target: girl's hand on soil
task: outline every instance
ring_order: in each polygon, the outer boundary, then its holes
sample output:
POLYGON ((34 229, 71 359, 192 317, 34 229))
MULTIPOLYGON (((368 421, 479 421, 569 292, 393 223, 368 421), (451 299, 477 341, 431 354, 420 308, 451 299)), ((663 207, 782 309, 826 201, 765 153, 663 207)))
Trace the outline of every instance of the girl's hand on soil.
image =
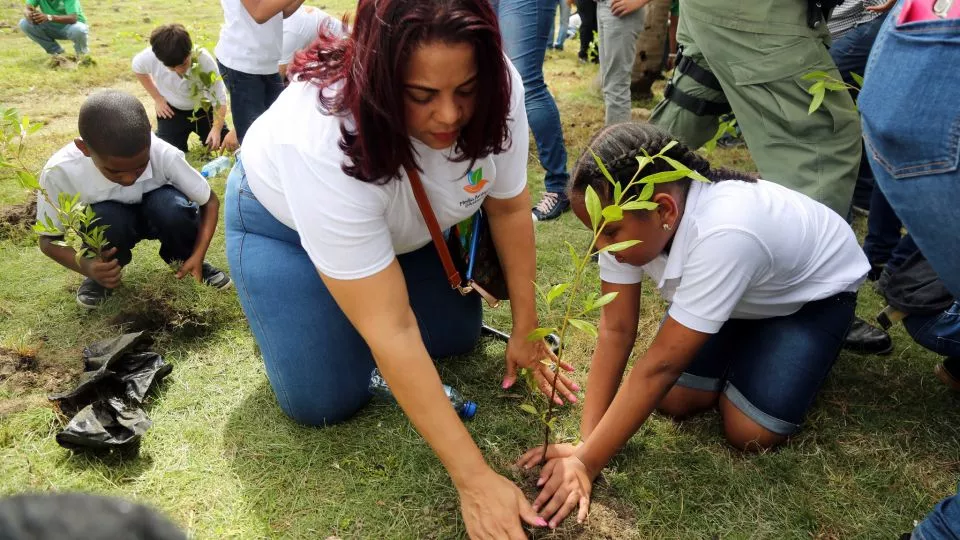
POLYGON ((102 286, 111 289, 119 287, 121 283, 121 278, 122 268, 118 261, 111 258, 118 252, 115 247, 103 252, 99 258, 81 258, 79 264, 83 274, 93 279, 102 286))
POLYGON ((527 539, 523 530, 521 520, 532 526, 545 527, 548 523, 535 512, 519 488, 507 479, 488 468, 485 472, 470 479, 468 483, 457 487, 460 498, 462 514, 470 539, 527 539))
MULTIPOLYGON (((515 464, 516 466, 525 469, 529 469, 541 463, 544 456, 543 445, 532 448, 523 454, 515 464)), ((582 443, 575 445, 567 443, 547 445, 546 459, 548 460, 573 456, 582 443)))
POLYGON ((162 96, 154 100, 155 106, 156 115, 161 118, 168 119, 174 117, 174 112, 165 99, 162 96))
POLYGON ((618 17, 623 17, 645 6, 651 0, 612 0, 610 3, 611 12, 618 17))
POLYGON ((192 275, 198 283, 203 283, 202 272, 203 256, 197 257, 193 256, 186 260, 179 269, 176 274, 177 279, 181 279, 188 275, 192 275))
POLYGON ((577 522, 581 523, 586 519, 589 509, 593 478, 583 463, 575 455, 563 458, 551 459, 542 470, 537 486, 542 486, 542 491, 535 501, 533 507, 541 516, 549 520, 549 526, 552 530, 578 506, 577 522))
MULTIPOLYGON (((525 334, 514 331, 508 342, 506 353, 506 375, 502 383, 502 388, 506 389, 511 387, 516 381, 518 368, 526 368, 532 371, 538 387, 543 394, 549 399, 552 393, 552 386, 555 374, 551 367, 542 363, 541 360, 546 360, 557 366, 557 358, 545 341, 541 340, 533 342, 528 341, 525 334)), ((578 400, 574 392, 581 390, 577 384, 561 372, 557 378, 557 388, 554 402, 559 405, 564 405, 564 397, 569 403, 574 403, 578 400)), ((567 371, 573 371, 573 367, 566 363, 559 363, 560 367, 567 371)))
POLYGON ((223 141, 221 141, 221 131, 216 129, 211 129, 206 139, 205 144, 210 150, 221 150, 223 146, 223 141))

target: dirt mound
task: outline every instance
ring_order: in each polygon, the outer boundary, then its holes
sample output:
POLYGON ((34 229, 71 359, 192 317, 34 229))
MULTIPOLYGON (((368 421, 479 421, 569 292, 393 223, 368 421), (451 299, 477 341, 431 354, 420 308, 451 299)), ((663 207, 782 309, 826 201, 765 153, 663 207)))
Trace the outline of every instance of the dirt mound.
POLYGON ((12 397, 0 399, 0 416, 23 410, 44 403, 46 394, 66 387, 71 380, 80 373, 80 365, 74 370, 52 363, 38 360, 35 349, 16 350, 0 347, 0 386, 12 397))
POLYGON ((15 232, 27 232, 35 221, 36 215, 36 199, 32 199, 23 203, 4 207, 0 207, 0 238, 9 237, 15 232))

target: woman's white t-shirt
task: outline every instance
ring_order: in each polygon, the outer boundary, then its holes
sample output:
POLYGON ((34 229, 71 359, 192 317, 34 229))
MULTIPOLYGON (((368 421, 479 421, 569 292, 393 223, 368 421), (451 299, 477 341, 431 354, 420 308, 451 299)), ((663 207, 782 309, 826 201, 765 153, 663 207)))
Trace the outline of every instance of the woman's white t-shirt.
POLYGON ((771 182, 761 180, 756 183, 729 180, 710 184, 692 182, 684 212, 668 254, 663 254, 642 267, 620 263, 608 252, 600 256, 600 278, 608 283, 627 284, 639 283, 645 273, 651 277, 665 299, 671 303, 668 314, 684 326, 704 333, 716 333, 727 319, 757 319, 789 315, 796 312, 807 302, 823 299, 841 292, 855 292, 863 281, 870 266, 850 226, 834 211, 806 196, 771 182))
POLYGON ((221 0, 224 18, 218 42, 214 51, 219 62, 228 68, 245 73, 259 75, 268 75, 278 73, 282 49, 283 17, 282 11, 262 24, 257 23, 242 4, 241 0, 221 0))
MULTIPOLYGON (((339 146, 342 122, 353 128, 353 119, 324 114, 318 107, 318 87, 307 82, 294 82, 284 91, 273 105, 253 123, 242 145, 241 158, 251 190, 263 206, 281 222, 299 233, 301 243, 314 264, 324 275, 337 279, 357 279, 370 276, 386 268, 398 254, 408 253, 426 245, 431 239, 405 174, 382 185, 361 181, 347 175, 340 169, 345 157, 339 146)), ((528 127, 524 105, 522 79, 510 64, 512 92, 508 123, 510 135, 509 146, 503 153, 487 156, 472 163, 450 161, 454 149, 434 150, 412 138, 421 172, 421 179, 441 228, 449 228, 475 213, 487 196, 503 200, 517 196, 525 188, 528 151, 528 127)))
MULTIPOLYGON (((199 105, 191 95, 191 81, 186 77, 182 77, 172 70, 166 67, 156 56, 151 47, 147 47, 132 59, 132 70, 138 74, 145 74, 151 76, 159 92, 170 106, 182 110, 191 111, 199 105)), ((219 105, 226 105, 227 101, 226 88, 222 79, 218 79, 209 90, 205 90, 205 97, 212 103, 219 105)), ((202 72, 213 72, 219 76, 219 70, 215 60, 206 50, 201 48, 198 55, 197 62, 202 72)))
POLYGON ((310 6, 302 5, 294 14, 283 20, 282 56, 279 63, 285 65, 291 62, 296 52, 307 47, 318 38, 320 28, 325 28, 334 34, 341 36, 344 32, 342 21, 319 9, 310 6))

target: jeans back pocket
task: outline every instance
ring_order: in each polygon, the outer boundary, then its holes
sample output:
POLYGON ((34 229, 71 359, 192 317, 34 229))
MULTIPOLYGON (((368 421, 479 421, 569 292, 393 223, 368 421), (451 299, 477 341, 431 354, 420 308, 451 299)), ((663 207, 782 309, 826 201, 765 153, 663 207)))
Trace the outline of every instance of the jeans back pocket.
POLYGON ((960 160, 960 68, 960 20, 928 21, 896 25, 897 14, 890 14, 871 54, 859 102, 867 148, 877 162, 892 176, 898 179, 957 171, 960 160))

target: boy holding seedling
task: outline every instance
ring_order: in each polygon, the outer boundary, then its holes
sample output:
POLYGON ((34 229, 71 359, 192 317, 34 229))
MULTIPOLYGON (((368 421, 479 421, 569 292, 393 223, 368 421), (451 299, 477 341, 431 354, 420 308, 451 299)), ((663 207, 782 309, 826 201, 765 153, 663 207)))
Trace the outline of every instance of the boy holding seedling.
POLYGON ((203 260, 217 225, 219 202, 204 178, 187 163, 182 152, 152 134, 146 110, 135 96, 116 90, 107 90, 90 95, 81 107, 78 122, 80 136, 57 152, 45 165, 39 182, 44 193, 38 195, 37 220, 41 234, 39 245, 43 253, 65 267, 86 276, 76 295, 77 304, 89 309, 96 308, 113 289, 121 285, 122 268, 131 261, 133 248, 141 239, 157 239, 161 242, 160 255, 167 264, 180 263, 177 278, 191 275, 199 281, 219 289, 229 287, 232 279, 226 274, 203 260), (55 208, 60 193, 79 194, 79 201, 89 206, 97 217, 94 227, 105 226, 106 248, 96 257, 79 257, 73 248, 58 241, 65 231, 55 208))
POLYGON ((181 24, 169 24, 158 27, 150 35, 150 46, 135 56, 132 62, 132 68, 138 80, 154 101, 157 120, 157 136, 184 152, 188 152, 188 137, 195 132, 210 150, 233 149, 237 147, 236 136, 225 127, 227 107, 226 89, 214 59, 204 48, 194 49, 190 35, 181 24))

